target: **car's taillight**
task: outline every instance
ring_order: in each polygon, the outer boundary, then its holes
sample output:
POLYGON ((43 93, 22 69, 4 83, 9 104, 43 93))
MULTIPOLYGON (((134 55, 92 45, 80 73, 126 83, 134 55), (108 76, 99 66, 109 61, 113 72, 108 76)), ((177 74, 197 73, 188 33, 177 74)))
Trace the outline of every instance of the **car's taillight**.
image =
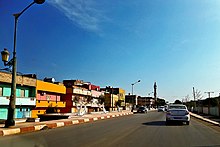
POLYGON ((190 113, 187 111, 186 110, 185 115, 188 115, 190 113))

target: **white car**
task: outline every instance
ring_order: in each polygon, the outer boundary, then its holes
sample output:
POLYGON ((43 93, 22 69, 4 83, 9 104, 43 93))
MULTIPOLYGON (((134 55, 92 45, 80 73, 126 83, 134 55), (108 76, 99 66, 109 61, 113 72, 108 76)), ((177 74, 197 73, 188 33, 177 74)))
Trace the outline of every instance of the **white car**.
POLYGON ((188 110, 186 106, 181 104, 172 104, 170 105, 169 105, 166 115, 166 122, 167 126, 170 122, 178 121, 179 122, 185 122, 187 126, 188 124, 189 126, 190 119, 190 115, 188 110))
POLYGON ((158 108, 158 112, 163 111, 165 111, 165 107, 163 106, 159 106, 158 108))

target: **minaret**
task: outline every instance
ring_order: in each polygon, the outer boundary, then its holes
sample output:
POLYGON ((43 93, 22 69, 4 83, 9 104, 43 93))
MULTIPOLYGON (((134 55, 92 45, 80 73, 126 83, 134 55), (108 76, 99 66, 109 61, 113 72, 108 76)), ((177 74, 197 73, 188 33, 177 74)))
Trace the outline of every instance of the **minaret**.
POLYGON ((156 102, 157 100, 157 85, 155 81, 154 86, 154 98, 156 102))

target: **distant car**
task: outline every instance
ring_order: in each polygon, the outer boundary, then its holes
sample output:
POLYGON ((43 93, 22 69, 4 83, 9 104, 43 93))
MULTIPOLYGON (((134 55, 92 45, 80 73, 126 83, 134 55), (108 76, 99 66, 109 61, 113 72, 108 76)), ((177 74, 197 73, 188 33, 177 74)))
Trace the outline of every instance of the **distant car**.
POLYGON ((166 113, 166 124, 169 124, 171 122, 175 122, 173 121, 180 122, 185 122, 187 126, 188 124, 189 126, 190 121, 190 117, 189 112, 186 106, 181 104, 171 104, 173 105, 169 105, 168 108, 167 112, 166 113))
POLYGON ((143 106, 142 106, 138 108, 137 111, 139 113, 147 113, 147 108, 143 106))
POLYGON ((163 106, 159 106, 158 108, 158 112, 163 111, 165 111, 165 107, 163 106))

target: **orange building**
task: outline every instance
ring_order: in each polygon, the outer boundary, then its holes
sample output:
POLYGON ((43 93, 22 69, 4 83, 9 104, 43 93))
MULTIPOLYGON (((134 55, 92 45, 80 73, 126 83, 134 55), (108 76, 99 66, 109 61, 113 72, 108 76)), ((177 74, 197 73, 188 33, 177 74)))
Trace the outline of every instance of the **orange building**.
POLYGON ((32 109, 32 117, 37 118, 39 114, 45 114, 47 109, 50 108, 55 108, 57 111, 58 112, 63 108, 66 106, 66 102, 62 101, 62 96, 66 94, 66 88, 62 83, 44 82, 46 81, 37 80, 36 93, 36 107, 33 111, 32 109))

